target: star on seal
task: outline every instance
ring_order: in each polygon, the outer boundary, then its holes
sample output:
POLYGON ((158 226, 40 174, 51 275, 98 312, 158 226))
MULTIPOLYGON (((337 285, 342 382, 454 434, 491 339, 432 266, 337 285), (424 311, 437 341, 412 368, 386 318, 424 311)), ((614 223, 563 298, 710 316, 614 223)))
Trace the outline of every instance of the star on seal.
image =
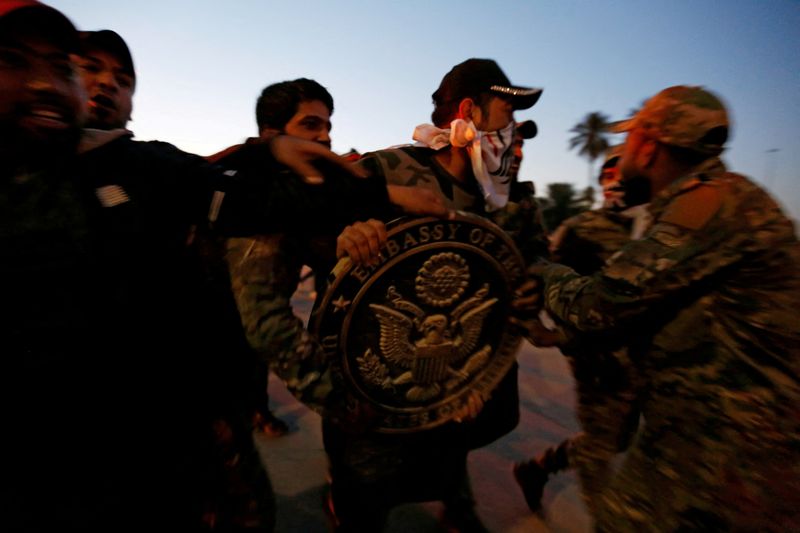
POLYGON ((489 220, 473 215, 458 213, 454 219, 445 221, 437 218, 402 218, 388 224, 383 254, 377 265, 364 267, 344 257, 332 272, 326 292, 316 303, 309 328, 317 337, 339 385, 353 398, 375 410, 375 420, 369 431, 390 434, 412 433, 445 424, 456 417, 476 393, 488 399, 514 363, 521 338, 519 330, 508 325, 514 291, 526 278, 525 262, 510 236, 489 220))
POLYGON ((331 302, 334 307, 334 312, 345 312, 347 308, 352 302, 344 298, 344 295, 340 295, 339 298, 331 302))

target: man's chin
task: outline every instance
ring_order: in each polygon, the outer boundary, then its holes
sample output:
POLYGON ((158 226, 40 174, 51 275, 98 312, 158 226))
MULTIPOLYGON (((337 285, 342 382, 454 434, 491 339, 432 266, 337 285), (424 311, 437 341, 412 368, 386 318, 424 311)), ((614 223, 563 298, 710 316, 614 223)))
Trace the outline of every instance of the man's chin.
POLYGON ((126 123, 121 123, 117 120, 113 120, 108 114, 99 114, 91 113, 89 116, 85 125, 86 128, 102 130, 110 130, 124 127, 126 123))

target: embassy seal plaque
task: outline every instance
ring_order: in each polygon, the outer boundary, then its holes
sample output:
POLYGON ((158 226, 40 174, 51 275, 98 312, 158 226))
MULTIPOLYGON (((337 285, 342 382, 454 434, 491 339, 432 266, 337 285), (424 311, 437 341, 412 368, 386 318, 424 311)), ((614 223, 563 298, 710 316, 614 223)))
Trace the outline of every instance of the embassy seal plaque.
POLYGON ((334 370, 349 394, 359 402, 368 402, 378 414, 376 431, 388 433, 412 432, 446 423, 466 403, 472 391, 477 391, 485 401, 513 363, 521 336, 507 325, 513 290, 524 280, 524 263, 512 240, 496 225, 476 215, 459 214, 454 221, 434 218, 399 219, 387 227, 389 235, 379 263, 373 266, 356 266, 347 258, 342 259, 333 271, 328 291, 312 315, 311 328, 334 363, 334 370))

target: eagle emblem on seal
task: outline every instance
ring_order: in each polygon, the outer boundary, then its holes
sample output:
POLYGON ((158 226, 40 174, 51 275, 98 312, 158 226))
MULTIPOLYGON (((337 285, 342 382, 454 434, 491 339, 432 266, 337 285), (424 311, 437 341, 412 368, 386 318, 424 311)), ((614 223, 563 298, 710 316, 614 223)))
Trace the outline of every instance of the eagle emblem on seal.
POLYGON ((368 304, 378 321, 380 330, 379 354, 368 348, 357 360, 361 374, 371 385, 386 389, 399 390, 410 403, 426 402, 461 385, 486 365, 493 350, 489 344, 479 345, 484 321, 498 299, 489 296, 489 284, 484 284, 472 295, 464 295, 469 279, 469 269, 464 258, 452 251, 433 255, 420 269, 415 281, 416 297, 429 311, 400 293, 394 285, 388 287, 384 304, 368 304))

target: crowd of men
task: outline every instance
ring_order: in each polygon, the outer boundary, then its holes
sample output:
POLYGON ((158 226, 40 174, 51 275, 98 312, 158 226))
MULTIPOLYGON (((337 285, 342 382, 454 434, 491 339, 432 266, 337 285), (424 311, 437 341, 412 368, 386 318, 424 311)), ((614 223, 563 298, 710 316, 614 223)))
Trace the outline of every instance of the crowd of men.
POLYGON ((387 239, 386 222, 400 214, 450 217, 456 209, 487 218, 511 236, 528 265, 527 281, 517 289, 509 324, 538 346, 558 345, 571 363, 578 393, 581 434, 513 468, 530 509, 537 511, 548 475, 568 467, 578 469, 585 501, 598 531, 785 531, 800 528, 800 320, 800 249, 792 223, 769 195, 751 180, 727 170, 720 159, 731 127, 721 98, 699 86, 674 86, 655 94, 633 117, 613 127, 628 134, 624 144, 610 152, 599 181, 609 193, 603 207, 569 221, 548 240, 531 190, 516 181, 523 140, 537 135, 534 122, 516 123, 513 112, 536 105, 542 89, 513 85, 494 60, 470 58, 447 71, 433 95, 432 123, 416 127, 413 145, 373 151, 352 164, 329 151, 333 98, 319 82, 303 78, 266 86, 255 106, 259 136, 205 159, 161 142, 137 142, 128 128, 136 85, 133 57, 123 38, 111 30, 79 32, 63 14, 34 0, 0 0, 0 233, 5 443, 0 522, 9 531, 272 531, 275 499, 252 442, 253 426, 286 432, 266 405, 266 374, 271 369, 298 399, 321 414, 331 485, 325 507, 336 532, 380 532, 394 506, 410 501, 443 501, 443 524, 451 531, 483 531, 467 469, 467 454, 513 431, 520 420, 516 365, 511 368, 486 402, 477 394, 445 425, 398 435, 373 430, 370 409, 353 407, 325 351, 292 311, 291 298, 304 264, 315 269, 318 291, 325 291, 324 276, 341 256, 358 263, 374 263, 387 239), (538 318, 546 313, 556 325, 547 329, 538 318))

